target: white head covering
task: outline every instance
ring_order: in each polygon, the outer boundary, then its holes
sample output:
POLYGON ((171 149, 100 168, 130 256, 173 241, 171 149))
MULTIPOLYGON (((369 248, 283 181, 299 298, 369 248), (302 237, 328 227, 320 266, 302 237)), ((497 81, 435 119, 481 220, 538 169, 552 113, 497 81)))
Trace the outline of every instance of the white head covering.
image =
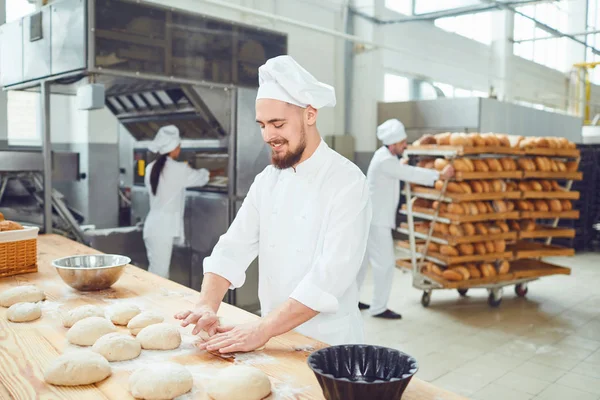
POLYGON ((179 129, 173 125, 168 125, 160 128, 157 133, 153 141, 149 144, 148 148, 151 152, 158 153, 162 155, 167 154, 176 149, 181 143, 179 129))
POLYGON ((287 55, 283 55, 267 60, 267 62, 259 68, 259 87, 257 96, 257 100, 262 99, 273 99, 289 103, 304 108, 311 106, 317 109, 324 107, 333 107, 336 103, 335 89, 331 86, 320 82, 312 75, 301 66, 291 57, 287 55))
POLYGON ((404 126, 398 119, 391 119, 386 121, 377 128, 377 135, 378 139, 382 141, 384 145, 389 145, 401 142, 407 138, 404 126))

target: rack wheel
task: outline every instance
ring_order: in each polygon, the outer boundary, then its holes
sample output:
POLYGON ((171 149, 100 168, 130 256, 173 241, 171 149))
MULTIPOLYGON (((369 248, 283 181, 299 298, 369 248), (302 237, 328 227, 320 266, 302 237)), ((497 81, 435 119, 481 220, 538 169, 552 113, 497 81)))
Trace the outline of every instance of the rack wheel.
POLYGON ((468 289, 457 289, 458 292, 460 296, 465 297, 467 295, 468 289))
POLYGON ((526 296, 528 292, 528 288, 526 284, 524 283, 519 284, 515 285, 515 293, 520 297, 524 297, 526 296))
POLYGON ((424 291, 421 300, 421 302, 424 307, 428 307, 430 303, 431 297, 431 291, 424 291))
POLYGON ((496 289, 491 289, 489 292, 488 303, 490 307, 497 307, 501 304, 502 300, 502 288, 498 288, 496 289))

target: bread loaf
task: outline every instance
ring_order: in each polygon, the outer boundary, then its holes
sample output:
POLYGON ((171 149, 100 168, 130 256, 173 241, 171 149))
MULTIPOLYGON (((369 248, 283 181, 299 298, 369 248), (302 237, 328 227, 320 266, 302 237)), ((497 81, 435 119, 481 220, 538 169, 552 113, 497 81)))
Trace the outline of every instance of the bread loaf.
POLYGON ((518 221, 514 220, 510 220, 509 223, 512 230, 517 231, 517 232, 521 230, 521 228, 518 221))
POLYGON ((548 147, 554 149, 559 148, 559 142, 554 138, 546 138, 548 142, 548 147))
POLYGON ((463 243, 458 245, 458 249, 461 255, 468 256, 473 255, 475 250, 473 245, 468 243, 463 243))
MULTIPOLYGON (((4 220, 4 218, 2 215, 2 221, 0 221, 0 231, 4 232, 11 231, 23 230, 24 228, 22 225, 16 222, 7 220, 4 220)), ((9 260, 10 262, 10 257, 9 260)))
POLYGON ((536 167, 536 166, 531 159, 525 158, 519 158, 518 160, 517 158, 517 163, 520 169, 524 171, 535 171, 536 167))
POLYGON ((530 183, 526 181, 520 181, 518 184, 518 186, 519 190, 524 192, 531 191, 532 189, 530 183))
POLYGON ((490 235, 501 234, 502 232, 501 228, 493 225, 488 227, 488 231, 490 235))
POLYGON ((537 181, 530 181, 530 185, 533 191, 537 191, 539 192, 543 191, 543 188, 541 184, 537 181))
POLYGON ((521 231, 530 232, 535 231, 536 227, 535 221, 530 219, 526 220, 521 220, 520 223, 520 227, 521 231))
POLYGON ((413 144, 417 146, 426 145, 435 145, 438 143, 437 142, 434 136, 429 134, 425 134, 418 140, 419 144, 415 143, 413 144))
POLYGON ((518 210, 523 211, 530 211, 529 203, 527 201, 523 200, 517 200, 516 202, 517 208, 518 210))
POLYGON ((482 137, 485 141, 487 146, 499 147, 500 145, 500 141, 494 134, 486 133, 487 134, 483 134, 482 137))
POLYGON ((445 159, 441 158, 437 158, 434 162, 434 168, 439 171, 442 171, 448 164, 449 166, 449 161, 445 159))
POLYGON ((493 207, 492 204, 493 203, 487 202, 485 203, 487 210, 488 208, 488 213, 491 213, 495 212, 493 207))
POLYGON ((497 240, 493 242, 495 248, 495 252, 500 253, 504 252, 506 249, 506 244, 504 240, 497 240))
POLYGON ((462 281, 463 279, 463 275, 458 271, 456 271, 452 269, 447 269, 442 272, 442 277, 447 280, 450 281, 462 281))
POLYGON ((468 183, 464 182, 458 182, 458 183, 461 188, 463 192, 463 193, 467 194, 471 194, 472 192, 472 190, 468 183))
POLYGON ((450 145, 450 139, 451 133, 442 133, 434 135, 434 137, 438 145, 450 145))
POLYGON ((473 193, 483 193, 483 186, 481 182, 479 181, 472 181, 470 182, 471 188, 473 193))
POLYGON ((506 190, 506 184, 503 180, 497 179, 491 182, 493 190, 493 192, 505 192, 506 190))
POLYGON ((465 267, 468 269, 470 276, 471 279, 477 279, 481 278, 481 273, 475 264, 467 264, 465 267))
POLYGON ((502 167, 504 171, 514 171, 518 168, 515 162, 512 158, 508 157, 500 158, 500 162, 502 167))
POLYGON ((428 266, 429 266, 428 270, 433 274, 438 276, 442 276, 442 269, 437 265, 433 263, 429 263, 428 266))
POLYGON ((511 212, 515 210, 515 203, 512 201, 506 201, 507 207, 508 212, 511 212))
POLYGON ((510 141, 507 135, 501 134, 495 136, 498 138, 501 147, 511 147, 510 141))
POLYGON ((576 161, 568 161, 566 164, 566 170, 569 172, 574 172, 578 171, 578 162, 576 161))
POLYGON ((544 148, 549 148, 549 143, 547 139, 546 138, 538 137, 539 138, 534 138, 534 141, 535 147, 544 148))
POLYGON ((479 242, 474 244, 475 250, 475 252, 479 255, 483 255, 487 254, 487 251, 484 243, 479 242))
POLYGON ((551 168, 550 170, 553 172, 557 172, 559 171, 559 167, 557 162, 555 160, 551 159, 550 158, 551 168))
POLYGON ((504 260, 499 262, 498 263, 498 273, 499 275, 503 275, 509 273, 510 269, 510 264, 508 261, 504 260))
POLYGON ((433 205, 432 201, 426 199, 420 198, 413 198, 412 201, 412 205, 413 207, 426 208, 431 208, 434 206, 433 205))
POLYGON ((507 223, 503 221, 496 221, 496 225, 500 228, 503 233, 507 233, 510 231, 509 227, 507 223))
POLYGON ((551 181, 551 183, 553 191, 564 191, 564 189, 559 185, 557 181, 551 181))
POLYGON ((549 203, 550 210, 554 212, 559 212, 563 211, 563 208, 561 203, 560 200, 556 199, 551 199, 547 202, 549 203))
POLYGON ((487 235, 488 233, 487 227, 486 227, 484 223, 478 222, 480 223, 476 223, 475 226, 477 233, 481 235, 487 235))
POLYGON ((541 184, 543 191, 552 191, 552 185, 550 181, 546 180, 542 180, 538 182, 541 184))
POLYGON ((561 204, 563 212, 564 211, 570 211, 573 209, 572 204, 573 203, 569 200, 561 200, 561 204))
POLYGON ((481 201, 476 202, 476 203, 478 210, 479 214, 484 214, 488 213, 488 210, 485 203, 482 201, 481 201))
POLYGON ((496 276, 496 271, 492 264, 486 263, 485 263, 480 266, 480 270, 483 277, 485 278, 492 277, 496 276))
POLYGON ((474 146, 479 147, 484 147, 486 144, 485 140, 478 134, 476 133, 472 133, 467 136, 472 140, 474 146))
POLYGON ((510 181, 511 182, 506 182, 506 191, 512 192, 517 191, 518 191, 518 187, 516 182, 510 181))
POLYGON ((536 210, 541 212, 545 212, 549 211, 549 207, 548 203, 544 200, 539 199, 535 201, 535 208, 536 210))
POLYGON ((450 269, 459 273, 462 275, 462 280, 467 280, 470 278, 470 274, 468 269, 464 266, 453 266, 455 267, 450 267, 450 269))
POLYGON ((448 205, 448 212, 452 214, 460 215, 464 215, 465 213, 465 211, 462 205, 460 204, 454 203, 452 203, 448 205))
POLYGON ((456 159, 452 161, 453 168, 454 166, 455 171, 462 172, 471 172, 471 170, 469 166, 464 160, 465 159, 456 159))
POLYGON ((493 203, 493 207, 496 213, 504 213, 508 211, 508 209, 505 201, 501 200, 494 200, 493 203))
POLYGON ((487 241, 483 244, 485 244, 487 253, 494 253, 495 251, 495 247, 494 242, 490 241, 487 241))
POLYGON ((466 135, 459 133, 452 133, 450 136, 450 145, 453 146, 467 146, 468 144, 466 135))
POLYGON ((535 157, 534 160, 536 167, 537 170, 540 171, 548 171, 547 166, 543 157, 535 157))
POLYGON ((502 166, 498 160, 493 158, 492 158, 485 159, 490 171, 494 172, 498 172, 503 171, 502 166))
POLYGON ((487 181, 481 181, 482 186, 483 188, 483 192, 486 193, 490 193, 492 190, 491 184, 487 181))
POLYGON ((458 250, 454 247, 447 245, 442 245, 441 244, 440 249, 441 254, 448 256, 459 256, 459 254, 458 250))
POLYGON ((434 226, 434 231, 437 232, 442 235, 449 235, 449 226, 450 225, 437 222, 434 226))
POLYGON ((450 235, 455 236, 464 236, 465 234, 462 227, 459 225, 450 224, 449 229, 450 235))
POLYGON ((567 170, 566 164, 564 162, 560 161, 556 161, 556 164, 558 168, 558 172, 566 172, 567 170))
POLYGON ((474 172, 475 171, 475 167, 472 160, 468 158, 464 158, 463 160, 466 164, 469 169, 470 172, 474 172))
POLYGON ((474 225, 471 223, 465 223, 461 225, 461 226, 465 235, 468 236, 472 236, 476 234, 476 230, 474 225))
POLYGON ((480 172, 488 172, 489 170, 487 163, 480 159, 474 159, 473 162, 475 170, 475 171, 480 172))

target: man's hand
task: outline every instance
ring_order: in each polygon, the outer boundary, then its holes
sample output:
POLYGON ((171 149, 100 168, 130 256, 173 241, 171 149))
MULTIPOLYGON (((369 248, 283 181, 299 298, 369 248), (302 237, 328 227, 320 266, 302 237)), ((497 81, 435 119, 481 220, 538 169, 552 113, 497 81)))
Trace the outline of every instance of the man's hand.
POLYGON ((262 320, 233 327, 217 327, 217 334, 213 336, 207 341, 196 346, 202 350, 206 350, 210 352, 228 353, 237 352, 247 352, 255 350, 265 345, 271 337, 263 327, 262 320))
POLYGON ((195 335, 199 333, 203 330, 207 332, 210 337, 216 334, 219 327, 219 320, 214 310, 208 306, 200 305, 193 310, 181 312, 175 315, 175 319, 182 320, 181 326, 186 327, 191 324, 196 324, 191 334, 195 335))
POLYGON ((449 164, 441 171, 440 176, 440 178, 444 180, 447 180, 453 177, 455 173, 454 167, 450 164, 449 164))

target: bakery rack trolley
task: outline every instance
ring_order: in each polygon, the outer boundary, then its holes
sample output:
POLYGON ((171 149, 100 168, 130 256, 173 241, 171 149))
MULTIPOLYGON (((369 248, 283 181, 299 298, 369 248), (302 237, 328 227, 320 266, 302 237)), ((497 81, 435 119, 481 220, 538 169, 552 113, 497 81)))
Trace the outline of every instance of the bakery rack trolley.
MULTIPOLYGON (((521 233, 512 231, 490 236, 477 235, 469 237, 439 237, 433 234, 435 223, 458 224, 465 222, 480 222, 494 220, 507 220, 525 218, 543 218, 549 216, 542 213, 530 213, 524 215, 518 211, 513 211, 472 216, 448 216, 440 215, 439 208, 432 210, 414 209, 412 199, 419 198, 449 203, 465 201, 514 200, 537 194, 516 191, 508 192, 461 194, 447 193, 448 180, 440 191, 421 188, 412 190, 410 182, 405 182, 406 205, 400 212, 407 216, 408 224, 396 230, 409 236, 408 246, 401 246, 410 249, 410 264, 398 260, 398 265, 410 269, 413 277, 413 287, 423 291, 421 302, 426 308, 430 303, 432 291, 442 289, 457 289, 460 295, 464 297, 469 289, 479 288, 488 290, 488 303, 492 308, 501 304, 504 287, 514 285, 516 294, 522 298, 528 293, 527 284, 543 276, 570 273, 569 269, 544 263, 538 259, 542 256, 555 255, 572 255, 570 251, 553 251, 553 249, 529 248, 526 242, 517 242, 522 238, 538 238, 548 235, 545 245, 549 246, 553 235, 565 237, 574 235, 574 231, 557 229, 559 217, 554 218, 552 226, 538 232, 530 232, 521 237, 521 233), (426 261, 444 266, 475 262, 489 262, 520 259, 511 263, 511 272, 503 275, 458 281, 448 281, 421 271, 426 261), (460 243, 472 243, 499 239, 515 243, 504 252, 491 254, 451 257, 442 257, 427 253, 430 241, 439 245, 456 245, 460 243), (415 219, 427 220, 431 222, 427 232, 416 229, 415 219), (417 248, 417 239, 425 240, 420 252, 417 248)), ((468 148, 449 146, 423 146, 407 148, 404 155, 436 158, 441 157, 451 161, 459 157, 467 156, 471 158, 502 157, 537 153, 527 153, 523 150, 507 147, 492 147, 468 148)), ((528 172, 514 171, 456 173, 456 180, 477 179, 510 179, 537 178, 552 179, 551 174, 539 172, 528 172)), ((570 212, 570 218, 578 218, 578 212, 570 212)), ((570 189, 573 180, 568 180, 566 188, 570 189)), ((570 199, 572 195, 565 195, 561 197, 570 199)))

